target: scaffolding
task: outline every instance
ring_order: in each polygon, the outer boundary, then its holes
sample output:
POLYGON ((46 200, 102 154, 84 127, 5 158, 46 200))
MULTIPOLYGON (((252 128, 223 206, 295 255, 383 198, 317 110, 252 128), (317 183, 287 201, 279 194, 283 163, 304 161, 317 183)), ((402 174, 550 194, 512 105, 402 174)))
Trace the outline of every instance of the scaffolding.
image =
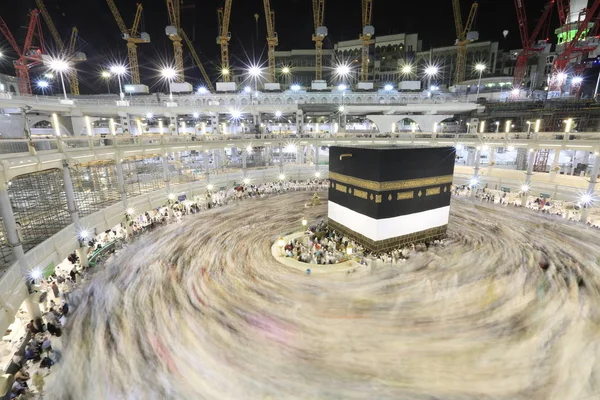
MULTIPOLYGON (((485 112, 481 114, 472 113, 471 117, 486 120, 511 120, 515 131, 528 131, 528 122, 541 120, 541 131, 550 132, 562 132, 565 128, 565 120, 573 119, 573 128, 580 132, 594 132, 600 130, 600 105, 592 100, 580 100, 560 99, 558 100, 550 100, 491 102, 485 103, 485 112)), ((488 129, 495 129, 492 123, 487 124, 488 129)))
POLYGON ((90 163, 75 165, 70 167, 74 190, 74 195, 77 209, 80 217, 88 215, 121 201, 121 196, 118 189, 118 178, 116 172, 115 161, 100 161, 90 163))
POLYGON ((19 236, 25 252, 33 248, 72 223, 67 207, 62 170, 58 169, 52 169, 19 176, 11 180, 8 190, 9 196, 19 231, 19 236))
POLYGON ((4 224, 3 220, 0 216, 0 269, 9 266, 14 260, 11 246, 8 242, 4 224))
POLYGON ((547 170, 549 156, 550 150, 546 149, 539 149, 536 155, 534 165, 534 171, 537 172, 546 172, 547 170))
POLYGON ((142 159, 125 159, 122 163, 126 192, 129 197, 134 197, 166 187, 161 157, 157 157, 142 159))

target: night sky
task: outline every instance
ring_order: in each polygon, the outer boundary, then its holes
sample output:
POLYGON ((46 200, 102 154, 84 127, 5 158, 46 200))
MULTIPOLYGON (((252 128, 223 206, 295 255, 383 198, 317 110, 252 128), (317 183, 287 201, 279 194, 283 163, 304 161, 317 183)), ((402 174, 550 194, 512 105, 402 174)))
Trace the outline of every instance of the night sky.
MULTIPOLYGON (((78 64, 82 93, 105 93, 107 86, 97 77, 104 67, 114 61, 127 62, 125 41, 120 38, 120 33, 105 0, 44 0, 63 38, 67 38, 72 26, 79 28, 79 50, 87 53, 88 61, 78 64)), ((424 0, 420 1, 374 0, 373 23, 377 35, 400 33, 418 33, 425 48, 447 46, 454 44, 455 34, 451 0, 424 0)), ((266 33, 263 0, 233 0, 231 27, 232 38, 230 47, 232 64, 240 66, 256 60, 266 61, 266 33), (254 14, 260 14, 258 41, 254 14)), ((156 90, 156 69, 171 60, 172 44, 163 32, 168 20, 165 0, 147 0, 142 2, 144 9, 143 28, 151 35, 152 43, 138 45, 142 80, 156 90)), ((194 24, 196 48, 210 75, 216 76, 220 50, 215 40, 218 32, 216 9, 222 5, 223 0, 185 0, 196 5, 195 9, 182 8, 182 26, 191 38, 194 24)), ((279 36, 278 50, 314 48, 311 38, 313 27, 311 0, 271 0, 271 6, 276 14, 276 30, 279 36)), ((500 41, 502 49, 519 48, 520 43, 513 0, 480 0, 475 27, 480 33, 480 40, 500 41), (505 41, 502 31, 506 29, 510 32, 505 41)), ((325 43, 325 48, 332 48, 335 41, 357 39, 361 29, 361 0, 326 0, 325 21, 330 33, 325 43)), ((28 10, 35 7, 35 0, 0 0, 0 16, 7 22, 20 45, 24 36, 28 10)), ((0 49, 7 57, 0 61, 0 71, 14 75, 11 59, 15 55, 6 40, 0 35, 0 49)), ((114 0, 128 26, 132 23, 137 0, 114 0)), ((531 30, 546 0, 527 0, 531 30)), ((187 82, 198 83, 199 73, 192 63, 189 53, 184 49, 187 82)), ((461 0, 464 21, 471 4, 470 0, 461 0)), ((43 23, 48 49, 54 49, 50 34, 43 23)), ((34 69, 31 75, 35 78, 43 69, 34 69)), ((553 25, 558 23, 555 15, 553 25)))

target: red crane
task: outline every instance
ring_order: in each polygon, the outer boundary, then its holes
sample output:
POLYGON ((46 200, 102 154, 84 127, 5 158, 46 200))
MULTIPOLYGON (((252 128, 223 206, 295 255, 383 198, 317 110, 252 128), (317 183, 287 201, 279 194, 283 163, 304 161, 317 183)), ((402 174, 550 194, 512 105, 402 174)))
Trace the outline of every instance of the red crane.
POLYGON ((523 49, 517 58, 513 84, 514 87, 519 88, 522 84, 525 77, 528 61, 532 55, 543 50, 548 39, 546 37, 543 43, 539 43, 538 38, 544 26, 548 26, 548 24, 555 0, 549 0, 542 14, 531 35, 529 34, 527 17, 525 7, 525 0, 514 0, 518 20, 519 28, 523 49))
MULTIPOLYGON (((595 0, 591 7, 588 8, 585 12, 585 18, 579 23, 579 27, 575 35, 571 41, 565 44, 563 51, 556 58, 554 62, 554 74, 565 70, 570 62, 579 54, 587 53, 596 49, 598 43, 592 43, 588 44, 579 42, 581 37, 588 29, 590 21, 593 19, 600 6, 600 0, 595 0)), ((560 12, 560 19, 568 15, 568 10, 564 9, 560 12)))
POLYGON ((29 73, 29 69, 42 62, 42 55, 44 51, 44 44, 38 10, 34 9, 30 14, 30 19, 24 44, 21 50, 14 37, 10 31, 4 20, 0 16, 0 31, 11 45, 17 54, 18 58, 13 62, 18 80, 18 84, 19 90, 22 95, 32 94, 31 83, 29 73), (37 32, 39 43, 38 47, 33 46, 33 40, 36 32, 37 32))

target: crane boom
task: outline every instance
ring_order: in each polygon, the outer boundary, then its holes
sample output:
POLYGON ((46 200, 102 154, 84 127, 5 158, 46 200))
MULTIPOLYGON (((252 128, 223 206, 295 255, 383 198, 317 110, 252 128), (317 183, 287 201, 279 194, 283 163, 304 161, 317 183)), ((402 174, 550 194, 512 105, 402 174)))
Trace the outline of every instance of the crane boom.
POLYGON ((528 29, 528 24, 525 10, 525 0, 515 0, 515 7, 517 14, 523 47, 523 51, 519 54, 517 58, 514 76, 513 85, 516 88, 521 87, 526 73, 528 59, 533 54, 543 49, 535 46, 541 31, 543 27, 548 21, 555 2, 555 0, 549 0, 544 10, 542 15, 530 36, 528 29))
POLYGON ((268 71, 267 80, 270 82, 275 82, 275 48, 278 44, 278 37, 275 31, 275 13, 271 9, 270 0, 264 0, 264 5, 266 21, 267 31, 268 57, 268 71))
POLYGON ((315 43, 316 56, 315 63, 315 80, 322 80, 322 58, 323 41, 327 34, 327 30, 324 26, 324 16, 325 0, 312 0, 313 15, 315 32, 312 37, 312 39, 315 43))
POLYGON ((23 95, 32 95, 32 90, 29 72, 29 68, 41 63, 41 55, 44 51, 44 45, 43 36, 39 19, 39 11, 35 9, 30 12, 30 18, 25 41, 23 47, 19 47, 14 37, 10 31, 4 20, 0 17, 0 31, 5 37, 18 55, 18 59, 13 61, 18 81, 19 92, 23 95), (40 44, 39 49, 32 49, 33 39, 37 30, 37 32, 40 44))
POLYGON ((18 57, 23 57, 23 54, 21 48, 20 48, 11 32, 3 19, 0 16, 0 31, 11 45, 16 53, 17 53, 18 57))
POLYGON ((586 9, 584 20, 580 22, 578 30, 572 39, 568 42, 563 51, 563 52, 556 57, 554 63, 554 73, 564 70, 569 62, 573 57, 573 53, 577 51, 580 53, 593 50, 596 46, 579 46, 579 41, 583 33, 587 31, 589 26, 590 21, 591 21, 600 7, 600 0, 594 0, 593 4, 586 9))
POLYGON ((202 75, 204 79, 206 84, 210 91, 214 92, 214 88, 210 79, 191 41, 185 32, 181 28, 180 35, 184 40, 191 54, 193 59, 199 68, 202 75))
POLYGON ((364 82, 368 81, 369 75, 369 57, 370 41, 374 33, 374 29, 371 25, 372 21, 372 16, 373 0, 362 0, 362 13, 363 31, 360 37, 362 41, 362 50, 361 63, 360 80, 364 82))
POLYGON ((64 53, 65 49, 65 45, 60 35, 57 30, 55 25, 42 0, 36 0, 36 5, 42 16, 53 38, 61 53, 64 53))
MULTIPOLYGON (((75 46, 77 35, 77 28, 73 27, 73 32, 75 33, 75 37, 71 36, 71 40, 74 41, 72 46, 67 47, 56 28, 56 27, 42 0, 36 0, 36 4, 57 46, 58 46, 59 52, 66 56, 73 57, 75 53, 75 46)), ((71 68, 67 74, 67 79, 71 94, 80 95, 77 73, 76 69, 71 68)))
POLYGON ((478 7, 478 3, 475 1, 472 5, 467 19, 467 23, 463 26, 460 8, 459 0, 453 0, 453 7, 455 22, 455 26, 457 34, 456 44, 457 48, 457 58, 454 84, 458 84, 464 81, 466 66, 467 44, 471 42, 468 38, 468 33, 470 32, 475 19, 476 14, 478 7))
POLYGON ((132 27, 129 31, 129 35, 132 36, 138 36, 139 34, 139 27, 141 20, 141 19, 143 12, 143 6, 140 4, 138 4, 132 27))
POLYGON ((180 32, 180 13, 179 0, 166 0, 170 24, 166 31, 167 34, 173 43, 175 64, 175 69, 178 73, 174 79, 175 82, 184 82, 184 75, 183 52, 182 39, 179 34, 180 32))
POLYGON ((219 24, 219 35, 217 38, 217 44, 219 44, 221 49, 221 74, 224 82, 230 82, 231 76, 229 57, 229 49, 228 47, 231 35, 230 36, 229 27, 232 4, 232 0, 225 0, 224 7, 218 10, 219 24))
POLYGON ((107 0, 107 3, 119 28, 124 35, 125 35, 129 34, 129 30, 127 29, 126 25, 117 8, 113 0, 107 0))

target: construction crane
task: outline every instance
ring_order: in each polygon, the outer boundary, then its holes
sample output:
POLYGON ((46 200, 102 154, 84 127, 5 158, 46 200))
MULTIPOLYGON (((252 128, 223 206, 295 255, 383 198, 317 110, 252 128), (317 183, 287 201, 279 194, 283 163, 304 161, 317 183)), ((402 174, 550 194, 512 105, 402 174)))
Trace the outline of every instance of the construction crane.
POLYGON ((231 34, 229 31, 229 26, 231 14, 232 0, 225 0, 225 6, 217 10, 218 17, 219 35, 216 40, 217 44, 219 44, 221 48, 221 74, 224 82, 230 82, 232 72, 231 74, 229 59, 229 42, 231 38, 231 34))
POLYGON ((214 88, 210 79, 191 41, 185 32, 180 28, 180 35, 184 40, 191 54, 194 61, 197 65, 201 72, 206 84, 210 91, 214 92, 214 88))
MULTIPOLYGON (((579 55, 590 52, 596 49, 599 44, 591 42, 593 43, 580 42, 580 40, 584 34, 588 32, 589 24, 596 14, 600 7, 600 0, 595 0, 591 6, 584 11, 585 17, 577 22, 578 26, 577 31, 571 40, 567 41, 562 51, 555 59, 553 67, 555 76, 564 71, 570 62, 579 55)), ((562 19, 562 14, 568 15, 568 12, 563 11, 558 13, 560 14, 562 19)))
POLYGON ((32 89, 29 73, 29 69, 41 63, 42 63, 42 54, 45 53, 45 48, 39 15, 39 11, 35 9, 30 12, 30 18, 25 40, 22 48, 19 47, 14 37, 10 31, 4 20, 0 16, 0 31, 11 45, 17 54, 18 58, 13 62, 18 80, 18 87, 21 95, 32 95, 32 89), (35 32, 38 36, 39 44, 38 48, 33 46, 33 40, 35 32))
POLYGON ((322 80, 322 75, 323 41, 328 34, 328 30, 324 25, 324 18, 325 0, 312 0, 314 24, 315 33, 313 34, 312 39, 315 43, 316 54, 315 67, 315 80, 322 80))
MULTIPOLYGON (((76 54, 75 51, 75 43, 67 49, 51 17, 42 0, 36 0, 36 4, 56 44, 61 55, 68 57, 72 61, 80 61, 85 58, 85 55, 81 56, 82 53, 76 54)), ((71 67, 67 73, 68 85, 72 94, 76 95, 80 95, 79 87, 79 83, 76 69, 71 67)), ((75 26, 72 30, 71 38, 77 40, 77 29, 75 26)))
POLYGON ((150 43, 150 36, 144 32, 139 33, 139 27, 143 11, 142 5, 138 3, 133 24, 131 29, 127 28, 124 21, 119 12, 113 0, 107 0, 108 5, 118 26, 122 33, 122 38, 127 41, 129 65, 133 85, 138 85, 141 83, 140 78, 139 65, 138 61, 137 48, 138 43, 150 43))
POLYGON ((175 64, 175 70, 178 72, 174 80, 176 82, 184 82, 184 75, 183 54, 182 39, 180 35, 180 0, 166 0, 166 3, 168 10, 170 25, 166 27, 165 31, 167 36, 170 38, 173 43, 175 64))
MULTIPOLYGON (((547 46, 547 39, 542 39, 538 41, 538 37, 544 27, 549 27, 549 22, 552 10, 556 0, 549 0, 545 7, 543 13, 530 36, 529 31, 525 5, 525 0, 514 0, 518 20, 519 28, 523 49, 517 57, 514 75, 513 87, 518 88, 522 86, 526 73, 528 60, 532 55, 541 51, 547 46)), ((547 37, 547 32, 545 36, 547 37)))
POLYGON ((455 85, 463 82, 464 80, 466 69, 466 65, 467 45, 473 41, 478 39, 478 32, 470 32, 476 15, 478 4, 476 1, 472 4, 466 24, 463 26, 459 0, 453 0, 453 9, 455 24, 457 38, 455 44, 457 47, 457 57, 455 77, 455 85))
POLYGON ((360 81, 364 82, 368 81, 369 75, 369 57, 370 41, 375 32, 375 28, 371 25, 372 21, 373 0, 362 0, 362 14, 363 30, 360 39, 362 42, 362 55, 361 60, 360 81))
POLYGON ((276 79, 275 74, 275 48, 278 44, 278 36, 275 30, 275 13, 271 9, 270 0, 264 0, 264 5, 266 21, 267 33, 268 55, 268 71, 267 78, 268 82, 274 83, 276 79))

